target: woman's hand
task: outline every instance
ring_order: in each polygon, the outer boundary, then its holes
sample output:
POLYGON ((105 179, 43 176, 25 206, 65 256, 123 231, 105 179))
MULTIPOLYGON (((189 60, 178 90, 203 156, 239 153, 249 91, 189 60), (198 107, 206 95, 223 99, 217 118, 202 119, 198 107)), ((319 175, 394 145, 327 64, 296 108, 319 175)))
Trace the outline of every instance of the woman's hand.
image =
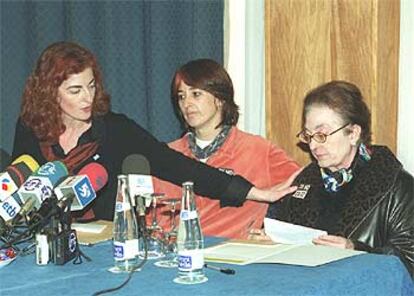
POLYGON ((350 240, 340 236, 328 235, 322 235, 317 238, 313 239, 312 242, 316 245, 322 245, 336 247, 346 249, 353 249, 355 248, 353 242, 350 240))
POLYGON ((249 240, 266 241, 271 241, 271 238, 265 234, 264 229, 251 229, 249 232, 248 238, 249 240))
POLYGON ((292 183, 297 176, 303 169, 299 169, 299 170, 292 174, 286 181, 275 186, 271 187, 267 189, 259 189, 255 187, 252 187, 247 196, 246 199, 263 202, 271 203, 279 200, 285 196, 297 190, 297 186, 291 186, 292 183))

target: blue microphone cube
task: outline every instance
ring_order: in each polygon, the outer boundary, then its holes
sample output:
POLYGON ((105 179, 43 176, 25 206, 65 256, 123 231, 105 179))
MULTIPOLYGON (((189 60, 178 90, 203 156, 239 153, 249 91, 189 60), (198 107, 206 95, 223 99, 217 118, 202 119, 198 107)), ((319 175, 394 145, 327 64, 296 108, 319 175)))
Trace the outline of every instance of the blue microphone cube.
POLYGON ((74 197, 71 206, 71 211, 83 210, 86 206, 96 198, 96 194, 87 175, 80 175, 76 176, 69 177, 65 180, 58 186, 55 189, 56 196, 60 199, 73 195, 74 197))

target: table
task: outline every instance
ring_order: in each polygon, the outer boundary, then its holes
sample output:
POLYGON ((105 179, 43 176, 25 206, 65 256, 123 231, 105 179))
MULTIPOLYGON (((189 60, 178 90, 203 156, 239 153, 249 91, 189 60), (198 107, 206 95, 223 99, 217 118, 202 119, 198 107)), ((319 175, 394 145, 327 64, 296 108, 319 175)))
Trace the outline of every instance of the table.
MULTIPOLYGON (((154 266, 152 260, 148 262, 141 271, 134 274, 130 282, 122 289, 109 295, 161 295, 165 296, 184 295, 206 295, 210 296, 221 295, 361 295, 414 295, 414 283, 400 260, 394 256, 363 254, 316 267, 309 267, 275 264, 254 264, 246 266, 226 265, 222 263, 221 267, 230 267, 236 270, 236 275, 227 275, 208 269, 204 272, 210 280, 203 284, 186 286, 177 284, 172 281, 177 273, 177 269, 165 269, 154 266)), ((91 295, 96 291, 117 286, 126 279, 126 274, 113 274, 106 270, 113 265, 112 252, 112 246, 110 242, 105 242, 89 247, 82 246, 82 251, 92 258, 91 262, 84 261, 81 265, 75 265, 70 262, 63 266, 51 264, 44 266, 36 266, 34 255, 19 257, 9 265, 0 270, 0 295, 24 296, 51 295, 91 295)), ((207 239, 207 244, 212 241, 207 239)))

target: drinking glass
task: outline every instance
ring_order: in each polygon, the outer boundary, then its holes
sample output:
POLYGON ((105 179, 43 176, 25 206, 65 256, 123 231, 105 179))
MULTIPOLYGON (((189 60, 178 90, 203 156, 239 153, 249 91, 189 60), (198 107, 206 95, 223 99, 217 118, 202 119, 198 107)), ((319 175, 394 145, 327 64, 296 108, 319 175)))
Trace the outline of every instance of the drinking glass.
MULTIPOLYGON (((164 257, 164 244, 165 236, 163 230, 159 225, 157 221, 157 215, 156 211, 157 205, 157 200, 163 198, 165 194, 156 193, 145 196, 146 202, 150 203, 151 224, 147 227, 148 235, 146 235, 148 251, 147 254, 147 259, 156 259, 164 257)), ((144 254, 143 246, 140 249, 140 258, 143 258, 144 254)))
POLYGON ((175 219, 176 215, 177 206, 181 201, 181 199, 175 198, 165 199, 160 202, 169 207, 170 215, 170 230, 165 234, 166 240, 165 249, 165 253, 166 259, 155 262, 154 264, 159 267, 170 268, 174 268, 178 267, 177 248, 177 242, 176 244, 177 236, 177 229, 175 219))

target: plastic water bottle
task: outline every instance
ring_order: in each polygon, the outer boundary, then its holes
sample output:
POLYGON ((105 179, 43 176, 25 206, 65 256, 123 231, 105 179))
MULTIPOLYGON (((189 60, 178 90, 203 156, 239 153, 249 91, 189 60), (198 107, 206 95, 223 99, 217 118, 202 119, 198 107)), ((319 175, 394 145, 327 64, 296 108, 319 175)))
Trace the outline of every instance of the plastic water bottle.
POLYGON ((135 271, 140 261, 138 257, 139 250, 138 233, 138 227, 133 207, 131 206, 131 202, 128 190, 127 177, 124 175, 118 175, 118 185, 115 208, 113 228, 113 253, 115 262, 115 266, 109 270, 115 272, 122 272, 135 271))
POLYGON ((183 185, 183 191, 180 216, 180 220, 177 237, 178 263, 178 277, 174 279, 174 282, 184 284, 194 284, 206 282, 208 280, 203 271, 204 261, 203 246, 204 242, 197 210, 195 204, 193 186, 193 182, 185 182, 183 185))

